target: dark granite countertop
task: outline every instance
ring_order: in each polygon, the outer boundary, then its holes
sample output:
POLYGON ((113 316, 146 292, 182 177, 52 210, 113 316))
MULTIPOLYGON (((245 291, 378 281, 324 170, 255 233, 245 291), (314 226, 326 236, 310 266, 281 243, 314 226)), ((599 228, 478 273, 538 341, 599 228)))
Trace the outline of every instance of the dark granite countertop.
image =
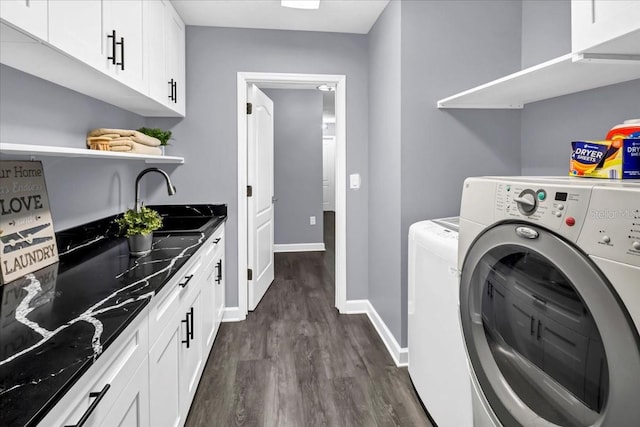
MULTIPOLYGON (((199 232, 155 235, 152 252, 145 257, 130 257, 126 239, 116 236, 112 217, 97 221, 56 234, 61 261, 3 286, 0 290, 0 426, 35 425, 46 414, 137 315, 226 218, 226 205, 190 205, 206 209, 215 219, 199 232)), ((162 214, 169 215, 173 212, 169 209, 162 214)))

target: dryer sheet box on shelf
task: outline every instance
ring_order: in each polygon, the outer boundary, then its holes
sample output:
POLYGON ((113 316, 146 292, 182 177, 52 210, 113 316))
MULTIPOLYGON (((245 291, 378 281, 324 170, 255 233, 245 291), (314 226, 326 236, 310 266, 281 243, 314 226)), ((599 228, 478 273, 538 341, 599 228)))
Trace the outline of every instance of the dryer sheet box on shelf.
POLYGON ((569 175, 595 178, 616 179, 640 179, 640 137, 610 141, 573 141, 569 175))

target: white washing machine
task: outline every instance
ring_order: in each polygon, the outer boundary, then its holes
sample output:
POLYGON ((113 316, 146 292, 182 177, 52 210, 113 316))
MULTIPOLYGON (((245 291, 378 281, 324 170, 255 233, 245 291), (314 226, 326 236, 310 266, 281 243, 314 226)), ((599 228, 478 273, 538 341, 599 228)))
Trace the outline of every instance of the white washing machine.
POLYGON ((607 181, 565 177, 488 177, 466 179, 463 192, 459 233, 460 313, 465 347, 469 361, 473 391, 474 426, 638 426, 640 415, 640 181, 607 181))
POLYGON ((459 287, 457 262, 458 252, 458 217, 414 223, 409 229, 408 314, 408 325, 409 373, 415 388, 429 414, 439 427, 453 427, 470 426, 472 421, 471 392, 467 362, 458 315, 459 287))

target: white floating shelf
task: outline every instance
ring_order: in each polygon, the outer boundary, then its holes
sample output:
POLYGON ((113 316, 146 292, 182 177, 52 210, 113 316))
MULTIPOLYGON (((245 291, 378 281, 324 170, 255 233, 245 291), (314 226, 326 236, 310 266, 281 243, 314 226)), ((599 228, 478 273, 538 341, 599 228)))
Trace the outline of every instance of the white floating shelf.
POLYGON ((640 79, 640 55, 568 54, 445 98, 437 102, 438 108, 495 109, 522 109, 525 104, 636 79, 640 79))
POLYGON ((157 164, 163 163, 184 164, 184 157, 146 155, 144 154, 136 154, 75 148, 35 145, 8 143, 0 143, 0 154, 4 155, 38 157, 42 156, 65 157, 100 158, 131 160, 142 160, 146 163, 157 164))

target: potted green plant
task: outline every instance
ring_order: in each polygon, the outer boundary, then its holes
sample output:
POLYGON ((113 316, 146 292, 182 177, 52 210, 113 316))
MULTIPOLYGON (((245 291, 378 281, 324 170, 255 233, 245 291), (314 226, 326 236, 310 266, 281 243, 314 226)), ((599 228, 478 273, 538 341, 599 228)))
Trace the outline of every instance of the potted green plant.
POLYGON ((172 136, 172 131, 166 131, 162 129, 158 128, 151 128, 141 127, 138 131, 152 137, 156 138, 160 141, 160 145, 163 156, 165 153, 165 148, 168 144, 168 142, 172 136))
POLYGON ((115 220, 121 232, 128 240, 130 254, 134 256, 143 256, 150 253, 153 239, 153 231, 159 229, 162 225, 162 218, 157 211, 143 206, 137 211, 134 209, 129 209, 120 217, 115 220))

